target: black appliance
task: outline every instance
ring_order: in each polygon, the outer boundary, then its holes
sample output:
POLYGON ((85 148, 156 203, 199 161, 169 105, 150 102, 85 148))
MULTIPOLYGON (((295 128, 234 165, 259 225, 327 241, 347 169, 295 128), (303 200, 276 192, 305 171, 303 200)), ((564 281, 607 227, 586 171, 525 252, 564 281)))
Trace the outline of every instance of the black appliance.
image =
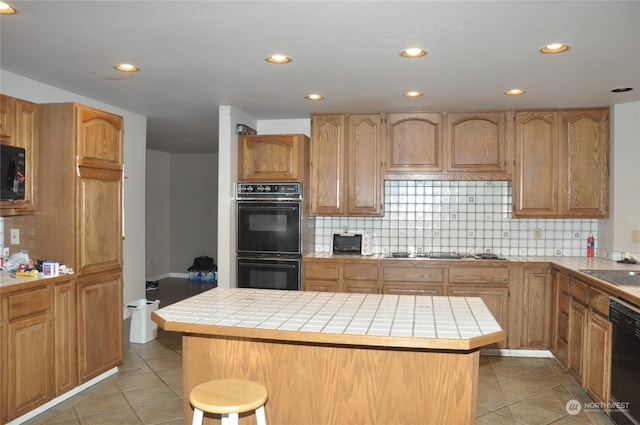
POLYGON ((4 144, 0 144, 0 200, 20 200, 25 198, 25 179, 26 173, 25 168, 26 160, 25 149, 23 148, 4 144))
POLYGON ((339 234, 335 233, 337 234, 333 234, 333 254, 338 255, 361 255, 362 251, 362 234, 347 234, 343 233, 339 234))
POLYGON ((237 259, 237 286, 254 288, 300 290, 301 286, 301 269, 302 239, 301 235, 302 217, 302 183, 298 182, 266 183, 238 182, 236 191, 237 203, 237 237, 236 241, 237 259))
POLYGON ((612 346, 611 390, 610 417, 617 425, 636 425, 640 423, 640 308, 617 298, 610 298, 609 319, 613 325, 612 346))

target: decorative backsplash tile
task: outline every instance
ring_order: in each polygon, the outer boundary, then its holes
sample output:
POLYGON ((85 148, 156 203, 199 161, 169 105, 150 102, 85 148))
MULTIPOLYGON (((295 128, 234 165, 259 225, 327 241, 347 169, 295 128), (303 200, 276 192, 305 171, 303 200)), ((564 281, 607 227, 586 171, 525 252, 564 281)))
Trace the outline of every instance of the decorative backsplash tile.
POLYGON ((449 252, 470 253, 489 252, 501 255, 522 256, 586 256, 586 238, 592 233, 596 238, 596 256, 598 247, 598 219, 512 219, 512 183, 503 181, 385 181, 385 217, 316 217, 316 252, 331 252, 332 235, 347 228, 349 232, 362 233, 368 230, 373 236, 374 253, 410 252, 449 252))

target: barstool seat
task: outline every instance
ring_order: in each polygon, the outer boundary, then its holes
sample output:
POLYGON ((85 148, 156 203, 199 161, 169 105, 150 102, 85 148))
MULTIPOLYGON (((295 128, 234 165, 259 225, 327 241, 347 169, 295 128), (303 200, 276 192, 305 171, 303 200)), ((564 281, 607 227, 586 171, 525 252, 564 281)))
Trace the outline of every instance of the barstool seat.
POLYGON ((194 409, 193 425, 201 425, 203 420, 203 412, 222 414, 222 424, 237 425, 239 413, 255 410, 257 425, 267 425, 264 410, 264 405, 268 397, 267 389, 262 385, 254 381, 235 379, 220 379, 203 383, 193 388, 190 393, 189 400, 194 409))

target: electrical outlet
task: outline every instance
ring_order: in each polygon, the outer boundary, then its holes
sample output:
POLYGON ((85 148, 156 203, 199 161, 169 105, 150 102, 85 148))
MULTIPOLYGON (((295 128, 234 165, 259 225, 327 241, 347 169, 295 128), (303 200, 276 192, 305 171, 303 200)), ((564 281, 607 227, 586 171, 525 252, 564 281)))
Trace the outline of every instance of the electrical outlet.
POLYGON ((631 233, 631 242, 634 244, 640 244, 640 230, 633 230, 631 233))
POLYGON ((10 243, 13 245, 19 245, 20 243, 20 238, 19 229, 11 229, 10 232, 10 243))
POLYGON ((538 228, 535 228, 534 231, 534 239, 537 240, 541 240, 543 236, 543 232, 542 229, 538 228))

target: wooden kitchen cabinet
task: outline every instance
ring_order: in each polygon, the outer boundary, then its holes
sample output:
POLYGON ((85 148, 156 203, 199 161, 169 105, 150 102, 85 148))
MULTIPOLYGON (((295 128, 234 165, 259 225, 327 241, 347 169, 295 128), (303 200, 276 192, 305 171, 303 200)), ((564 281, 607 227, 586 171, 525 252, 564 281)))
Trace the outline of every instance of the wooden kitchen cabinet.
POLYGON ((545 267, 534 268, 524 267, 524 273, 523 284, 520 290, 520 310, 518 313, 520 323, 519 340, 518 348, 535 349, 548 349, 550 345, 550 318, 551 290, 549 268, 545 267))
POLYGON ((308 183, 307 173, 309 169, 310 147, 309 138, 302 134, 287 134, 283 135, 263 135, 241 136, 238 140, 238 181, 268 182, 279 181, 291 181, 308 183))
POLYGON ((124 351, 123 347, 122 320, 122 278, 121 273, 104 273, 91 275, 77 279, 78 345, 78 372, 80 383, 85 382, 122 363, 124 351))
POLYGON ((323 115, 312 115, 311 162, 311 215, 381 216, 383 212, 382 203, 382 148, 381 143, 382 121, 381 114, 335 114, 323 115))
POLYGON ((595 401, 606 405, 610 398, 610 385, 612 346, 612 324, 608 319, 609 302, 610 294, 603 292, 590 286, 589 291, 589 314, 587 332, 586 350, 587 356, 585 390, 595 401))
POLYGON ((425 266, 417 264, 413 261, 405 260, 387 260, 382 265, 382 293, 386 294, 403 295, 413 295, 442 296, 445 271, 442 267, 425 266))
POLYGON ((74 330, 73 336, 60 334, 56 342, 59 349, 68 339, 75 347, 68 355, 77 355, 73 371, 68 363, 57 364, 60 372, 56 382, 58 392, 81 384, 124 362, 122 322, 122 214, 123 122, 121 117, 76 103, 39 104, 41 156, 48 159, 40 163, 39 175, 46 175, 48 189, 39 196, 39 210, 34 216, 36 228, 48 230, 36 235, 37 258, 54 258, 76 271, 74 289, 64 285, 56 288, 56 309, 62 312, 57 325, 65 327, 67 320, 74 330))
POLYGON ((588 109, 582 110, 547 111, 518 111, 515 115, 515 169, 513 187, 514 217, 541 217, 558 218, 569 217, 592 218, 603 218, 608 216, 609 156, 609 136, 608 109, 588 109))
POLYGON ((25 184, 25 198, 21 200, 9 201, 0 201, 0 215, 4 216, 32 214, 37 209, 38 197, 38 149, 39 145, 38 124, 38 110, 36 104, 23 100, 0 94, 0 143, 25 148, 25 168, 24 172, 25 184))
POLYGON ((454 173, 491 174, 506 174, 507 170, 506 154, 507 148, 507 125, 506 112, 457 112, 447 113, 445 142, 447 147, 447 171, 454 173))
POLYGON ((77 373, 77 354, 76 349, 77 345, 76 308, 76 292, 75 279, 59 282, 53 285, 53 312, 54 322, 53 326, 55 371, 54 382, 54 396, 60 395, 76 387, 78 382, 77 373))
POLYGON ((386 115, 386 177, 394 173, 400 173, 401 177, 406 178, 408 174, 413 174, 441 172, 443 168, 443 114, 438 112, 426 112, 422 113, 390 113, 386 115))
POLYGON ((334 292, 379 293, 378 282, 379 269, 377 262, 369 260, 347 259, 338 261, 323 259, 309 259, 305 258, 303 261, 303 289, 307 291, 334 292))
POLYGON ((572 276, 570 283, 570 290, 571 296, 569 310, 569 322, 568 326, 569 330, 568 341, 568 368, 578 382, 583 385, 585 381, 587 351, 586 350, 588 315, 588 285, 572 276))
POLYGON ((570 297, 569 288, 570 276, 556 269, 552 269, 551 273, 552 277, 552 293, 551 332, 551 349, 553 354, 563 366, 568 367, 568 351, 569 319, 570 297))
POLYGON ((51 399, 53 394, 53 346, 52 331, 51 292, 49 286, 44 285, 19 292, 6 297, 7 320, 6 329, 6 339, 2 348, 4 358, 2 380, 2 398, 3 402, 2 421, 4 422, 22 415, 51 399))

